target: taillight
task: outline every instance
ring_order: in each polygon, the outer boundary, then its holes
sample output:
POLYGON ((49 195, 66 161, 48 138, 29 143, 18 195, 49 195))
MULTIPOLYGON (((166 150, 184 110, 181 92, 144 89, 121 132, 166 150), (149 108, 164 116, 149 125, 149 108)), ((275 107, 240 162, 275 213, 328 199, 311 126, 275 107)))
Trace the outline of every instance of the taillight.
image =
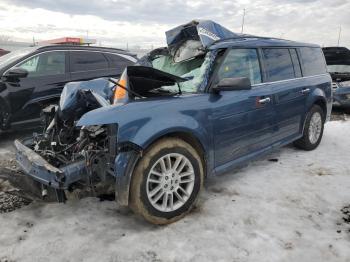
MULTIPOLYGON (((117 85, 114 92, 114 99, 113 103, 115 104, 122 101, 120 100, 122 100, 126 99, 127 95, 127 91, 123 88, 117 85)), ((126 69, 121 76, 118 82, 118 84, 119 84, 124 87, 127 88, 127 76, 126 69)))

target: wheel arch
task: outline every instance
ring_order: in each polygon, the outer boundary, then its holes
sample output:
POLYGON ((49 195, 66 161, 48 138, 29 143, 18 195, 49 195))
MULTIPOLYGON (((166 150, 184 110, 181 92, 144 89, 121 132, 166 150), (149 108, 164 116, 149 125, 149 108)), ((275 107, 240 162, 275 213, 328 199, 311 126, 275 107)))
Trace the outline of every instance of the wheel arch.
POLYGON ((130 190, 131 182, 133 178, 134 171, 144 152, 154 144, 162 139, 169 138, 177 138, 182 140, 191 145, 196 151, 200 157, 202 162, 203 170, 205 179, 210 166, 206 149, 200 139, 191 132, 186 130, 172 130, 147 141, 143 146, 137 145, 140 149, 121 153, 117 157, 115 162, 117 171, 116 178, 116 198, 118 203, 125 206, 129 205, 130 194, 130 190))
POLYGON ((306 104, 306 115, 314 105, 316 105, 320 106, 324 114, 325 119, 327 122, 330 118, 331 111, 332 107, 332 100, 331 96, 328 96, 326 91, 320 88, 315 88, 312 93, 308 96, 306 104))
POLYGON ((304 133, 305 123, 306 125, 307 116, 309 113, 311 109, 314 105, 316 105, 320 106, 323 111, 325 119, 327 118, 328 109, 327 108, 327 103, 325 97, 321 96, 316 96, 312 102, 308 103, 308 106, 307 106, 305 115, 302 121, 302 124, 301 129, 302 127, 301 133, 304 133))
POLYGON ((146 150, 151 146, 158 141, 162 139, 169 138, 176 138, 180 139, 189 144, 194 148, 200 157, 202 161, 204 171, 204 175, 206 178, 207 174, 207 163, 208 159, 206 151, 206 149, 200 139, 195 135, 192 132, 181 130, 177 131, 171 131, 164 134, 150 141, 148 141, 146 150))
POLYGON ((316 105, 320 106, 323 111, 324 115, 325 118, 327 115, 327 104, 324 98, 322 97, 318 97, 314 102, 308 109, 308 112, 312 107, 312 106, 316 105))

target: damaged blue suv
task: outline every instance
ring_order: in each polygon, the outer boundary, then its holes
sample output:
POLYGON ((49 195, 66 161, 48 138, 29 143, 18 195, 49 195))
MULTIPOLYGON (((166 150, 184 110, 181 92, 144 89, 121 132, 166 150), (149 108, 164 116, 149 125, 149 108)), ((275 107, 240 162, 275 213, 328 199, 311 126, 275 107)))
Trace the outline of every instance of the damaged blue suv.
POLYGON ((164 224, 178 220, 192 209, 207 176, 220 174, 228 171, 240 164, 281 146, 291 143, 304 150, 314 150, 321 141, 325 123, 330 117, 332 102, 331 77, 327 72, 324 56, 319 46, 279 39, 237 34, 211 21, 193 21, 166 32, 167 47, 154 50, 140 60, 139 65, 127 67, 111 91, 108 84, 102 80, 86 83, 73 83, 62 93, 60 105, 45 108, 47 127, 43 134, 36 134, 30 139, 15 142, 17 150, 17 161, 27 175, 40 186, 42 194, 53 191, 60 202, 72 197, 105 193, 115 193, 117 202, 128 207, 151 223, 164 224))

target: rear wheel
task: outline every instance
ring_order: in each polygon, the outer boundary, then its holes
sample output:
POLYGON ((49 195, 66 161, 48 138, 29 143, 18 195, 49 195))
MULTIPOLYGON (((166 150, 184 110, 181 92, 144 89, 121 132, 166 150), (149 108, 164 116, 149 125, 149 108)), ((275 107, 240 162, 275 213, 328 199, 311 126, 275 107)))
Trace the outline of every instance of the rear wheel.
POLYGON ((134 170, 130 193, 130 206, 134 212, 141 215, 148 221, 155 224, 166 224, 174 222, 181 218, 192 209, 203 184, 203 168, 201 159, 195 149, 190 145, 182 140, 174 138, 167 138, 157 142, 148 149, 134 170))
POLYGON ((323 135, 324 125, 325 118, 324 113, 321 107, 317 105, 314 105, 311 109, 307 115, 306 119, 303 133, 303 137, 298 140, 294 142, 294 145, 299 148, 306 150, 312 150, 316 148, 319 144, 321 141, 323 135))

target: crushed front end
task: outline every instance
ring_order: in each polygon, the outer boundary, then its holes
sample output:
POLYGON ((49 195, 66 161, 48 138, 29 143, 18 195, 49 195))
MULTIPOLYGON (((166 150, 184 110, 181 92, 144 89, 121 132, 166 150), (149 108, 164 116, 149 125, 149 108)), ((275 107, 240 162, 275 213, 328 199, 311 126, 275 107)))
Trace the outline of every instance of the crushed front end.
POLYGON ((96 196, 103 194, 115 193, 117 202, 122 205, 128 205, 129 191, 132 173, 145 148, 135 137, 149 138, 153 135, 150 131, 144 132, 140 127, 145 126, 151 117, 147 115, 138 119, 139 110, 147 113, 147 100, 152 109, 154 104, 177 100, 181 97, 194 95, 205 89, 210 78, 210 74, 219 51, 208 49, 217 39, 235 37, 236 35, 217 24, 210 21, 192 21, 192 22, 174 29, 166 33, 167 37, 168 47, 156 49, 140 59, 138 65, 127 67, 118 82, 105 79, 98 79, 86 82, 68 83, 63 90, 59 104, 50 106, 43 111, 44 131, 40 134, 34 134, 32 138, 22 141, 16 141, 17 159, 20 166, 27 175, 38 183, 43 197, 52 189, 58 201, 64 202, 66 198, 81 198, 87 196, 96 196))
POLYGON ((52 105, 43 110, 44 131, 40 134, 34 133, 32 137, 23 141, 15 140, 17 162, 24 172, 40 185, 43 198, 49 192, 48 188, 52 188, 56 194, 56 198, 59 202, 63 202, 68 198, 80 198, 86 196, 95 196, 99 194, 112 193, 114 188, 113 168, 113 163, 116 153, 116 136, 117 124, 76 127, 76 121, 85 113, 109 103, 110 92, 104 92, 110 88, 108 80, 100 81, 95 80, 87 84, 73 83, 65 87, 59 106, 52 105), (93 90, 95 85, 99 86, 99 91, 93 90))

